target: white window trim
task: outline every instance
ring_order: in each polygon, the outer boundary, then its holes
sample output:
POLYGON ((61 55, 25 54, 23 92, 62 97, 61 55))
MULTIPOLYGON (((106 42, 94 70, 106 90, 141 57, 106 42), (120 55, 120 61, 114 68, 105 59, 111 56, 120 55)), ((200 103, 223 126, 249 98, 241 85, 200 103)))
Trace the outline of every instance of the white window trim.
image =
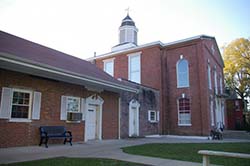
POLYGON ((33 91, 29 90, 21 89, 14 88, 12 89, 11 102, 10 118, 9 121, 12 122, 31 122, 32 105, 33 95, 33 91), (11 117, 13 104, 13 96, 14 92, 15 92, 29 93, 30 94, 29 103, 29 109, 28 118, 13 118, 11 117))
POLYGON ((112 59, 107 59, 103 60, 103 69, 104 71, 112 76, 114 76, 114 62, 115 58, 110 58, 112 59), (106 64, 109 63, 112 62, 113 63, 112 74, 107 72, 106 69, 106 64))
POLYGON ((187 59, 183 58, 183 55, 181 55, 180 57, 180 61, 179 59, 178 62, 176 64, 176 69, 177 75, 176 73, 177 77, 177 88, 185 88, 190 87, 189 74, 189 64, 187 59), (184 85, 180 86, 179 83, 179 72, 178 68, 179 64, 181 61, 187 61, 187 65, 188 63, 187 68, 187 81, 188 79, 187 85, 186 85, 182 86, 184 85))
MULTIPOLYGON (((187 124, 182 124, 182 123, 179 123, 179 118, 181 117, 179 115, 180 114, 180 110, 179 110, 179 100, 181 98, 177 99, 177 108, 178 110, 177 111, 178 111, 178 126, 186 126, 189 127, 192 126, 191 120, 192 121, 191 106, 190 106, 190 110, 189 111, 190 111, 190 123, 187 123, 187 124)), ((190 100, 189 98, 188 98, 190 100)), ((190 104, 190 105, 192 105, 190 104)))
POLYGON ((131 68, 131 64, 130 66, 131 62, 131 58, 134 57, 139 56, 139 61, 140 65, 139 70, 139 85, 141 82, 141 53, 143 52, 139 51, 141 52, 132 53, 127 55, 128 57, 128 80, 132 81, 131 78, 131 70, 130 72, 131 68))
POLYGON ((148 118, 149 122, 154 123, 158 122, 159 120, 157 116, 159 115, 157 115, 158 111, 152 110, 148 110, 148 115, 149 117, 148 118), (151 120, 151 113, 154 112, 155 118, 154 120, 151 120))

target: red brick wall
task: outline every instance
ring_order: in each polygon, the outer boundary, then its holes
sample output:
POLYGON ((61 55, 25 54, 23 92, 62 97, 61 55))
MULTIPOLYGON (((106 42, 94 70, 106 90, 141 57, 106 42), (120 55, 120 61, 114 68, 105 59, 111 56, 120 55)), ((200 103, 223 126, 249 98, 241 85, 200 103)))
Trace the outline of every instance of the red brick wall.
MULTIPOLYGON (((61 96, 63 95, 74 96, 84 98, 96 93, 88 91, 82 86, 75 85, 57 81, 40 78, 16 72, 13 72, 0 69, 0 88, 5 87, 12 87, 28 89, 41 92, 42 93, 41 106, 40 120, 33 120, 29 123, 19 122, 10 122, 7 120, 0 119, 0 147, 22 146, 33 145, 38 145, 40 136, 39 135, 39 127, 43 125, 61 125, 65 126, 67 130, 71 130, 73 134, 73 141, 84 141, 84 121, 80 123, 66 123, 65 121, 61 121, 60 118, 61 96)), ((103 133, 104 139, 111 138, 117 138, 117 128, 118 124, 117 120, 118 104, 118 98, 117 94, 109 92, 103 92, 99 95, 104 99, 103 120, 103 133), (107 120, 108 116, 112 116, 113 117, 107 120), (109 109, 106 111, 107 107, 109 109)))
POLYGON ((128 79, 128 54, 139 52, 141 51, 141 84, 157 89, 161 89, 161 58, 160 60, 161 51, 159 47, 157 46, 153 46, 155 47, 151 47, 141 50, 137 50, 133 52, 129 52, 125 54, 121 54, 101 59, 97 59, 96 62, 96 66, 100 68, 101 69, 103 69, 103 60, 109 59, 111 58, 115 58, 114 63, 114 77, 117 78, 121 78, 128 79))
POLYGON ((243 113, 244 105, 241 99, 228 99, 227 98, 226 103, 227 108, 226 106, 227 117, 228 116, 227 118, 228 126, 227 128, 231 130, 240 129, 244 128, 243 127, 243 113), (238 100, 239 104, 238 111, 236 108, 235 101, 237 101, 238 100), (238 125, 237 123, 238 120, 238 125))
POLYGON ((168 112, 167 119, 169 122, 168 131, 169 129, 170 134, 199 135, 201 135, 202 120, 201 120, 200 97, 199 86, 200 88, 199 81, 200 83, 199 76, 199 67, 197 61, 198 56, 197 55, 197 47, 195 43, 191 44, 180 47, 169 48, 165 51, 164 58, 165 62, 166 78, 168 79, 164 79, 164 85, 166 89, 165 91, 168 97, 168 101, 165 107, 168 112), (191 122, 192 126, 188 127, 178 126, 178 116, 177 99, 181 97, 182 93, 185 93, 186 96, 191 99, 191 122), (189 88, 177 88, 176 64, 180 58, 180 54, 188 61, 189 65, 189 88))

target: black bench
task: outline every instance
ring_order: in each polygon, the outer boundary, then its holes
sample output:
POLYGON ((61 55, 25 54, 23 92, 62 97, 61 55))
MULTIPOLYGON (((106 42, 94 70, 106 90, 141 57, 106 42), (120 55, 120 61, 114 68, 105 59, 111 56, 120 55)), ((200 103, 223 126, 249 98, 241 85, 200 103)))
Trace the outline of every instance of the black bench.
POLYGON ((67 142, 69 142, 72 147, 72 133, 70 131, 66 131, 66 128, 63 126, 40 126, 40 142, 39 146, 41 146, 43 142, 44 142, 47 149, 48 147, 48 142, 49 138, 64 139, 64 145, 67 142), (45 142, 44 141, 45 140, 45 142))

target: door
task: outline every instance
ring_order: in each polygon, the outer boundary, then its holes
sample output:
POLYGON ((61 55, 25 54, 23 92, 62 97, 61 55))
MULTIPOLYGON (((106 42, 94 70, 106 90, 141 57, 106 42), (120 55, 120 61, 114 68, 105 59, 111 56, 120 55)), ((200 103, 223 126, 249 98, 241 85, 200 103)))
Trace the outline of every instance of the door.
POLYGON ((96 117, 96 106, 90 106, 88 107, 87 118, 87 139, 90 140, 96 139, 96 128, 97 124, 96 117))
POLYGON ((139 115, 138 108, 133 106, 130 108, 129 117, 129 123, 130 121, 129 128, 129 136, 139 136, 139 115))

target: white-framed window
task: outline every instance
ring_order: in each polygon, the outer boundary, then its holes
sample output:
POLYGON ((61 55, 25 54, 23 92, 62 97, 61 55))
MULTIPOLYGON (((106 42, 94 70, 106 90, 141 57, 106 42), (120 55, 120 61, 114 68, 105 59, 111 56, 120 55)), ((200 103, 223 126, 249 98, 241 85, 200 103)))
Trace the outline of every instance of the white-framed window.
POLYGON ((182 57, 183 58, 179 60, 176 65, 177 77, 177 88, 189 87, 189 72, 188 61, 182 57))
POLYGON ((210 97, 210 116, 211 122, 211 126, 214 126, 215 125, 214 114, 214 102, 212 97, 210 97))
POLYGON ((80 98, 78 97, 67 96, 67 103, 66 108, 67 112, 71 112, 76 113, 80 112, 80 98))
POLYGON ((32 95, 32 91, 19 89, 13 89, 12 93, 12 97, 11 114, 11 118, 17 118, 26 119, 30 119, 31 117, 31 113, 32 95))
POLYGON ((129 59, 128 62, 129 63, 128 66, 128 78, 129 80, 140 84, 141 82, 141 52, 136 53, 130 54, 128 56, 129 59))
POLYGON ((218 94, 218 88, 217 77, 217 73, 216 68, 215 66, 214 75, 214 84, 215 94, 218 94))
POLYGON ((207 72, 208 76, 208 85, 209 89, 212 89, 211 76, 211 68, 209 63, 207 69, 208 74, 207 72))
POLYGON ((79 97, 67 96, 61 96, 61 109, 60 120, 66 120, 66 122, 81 122, 79 121, 84 120, 83 111, 85 109, 84 106, 84 100, 79 97))
POLYGON ((222 76, 220 76, 220 93, 223 94, 223 87, 222 76))
POLYGON ((151 122, 158 122, 159 120, 159 111, 152 110, 148 110, 148 121, 151 122))
POLYGON ((102 66, 104 67, 103 70, 107 73, 112 76, 114 76, 114 58, 110 59, 108 59, 103 61, 104 65, 102 66))
POLYGON ((41 98, 41 92, 33 91, 32 90, 15 88, 3 87, 2 90, 1 102, 0 109, 0 119, 9 119, 10 122, 31 122, 31 120, 39 120, 40 118, 41 98))
POLYGON ((181 98, 177 100, 178 108, 178 125, 181 126, 191 126, 191 112, 190 108, 191 106, 190 99, 188 98, 181 98))

